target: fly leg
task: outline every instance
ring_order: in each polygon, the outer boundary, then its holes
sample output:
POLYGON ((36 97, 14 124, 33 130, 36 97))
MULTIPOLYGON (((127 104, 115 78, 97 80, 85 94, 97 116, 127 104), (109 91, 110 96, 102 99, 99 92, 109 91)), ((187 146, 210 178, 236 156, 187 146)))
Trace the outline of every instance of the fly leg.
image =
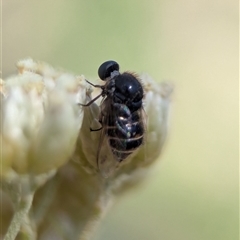
POLYGON ((102 93, 97 96, 86 104, 83 104, 79 103, 77 104, 85 107, 89 106, 94 102, 100 97, 105 95, 104 91, 104 87, 106 86, 102 85, 104 86, 98 85, 92 84, 92 83, 87 80, 85 81, 94 87, 103 89, 102 90, 102 93))
POLYGON ((97 129, 94 129, 90 127, 90 131, 92 132, 95 131, 99 131, 103 129, 102 123, 99 121, 99 122, 101 125, 101 127, 97 129))
POLYGON ((98 121, 101 125, 101 127, 100 128, 94 129, 90 127, 90 131, 92 132, 95 131, 99 131, 103 129, 102 118, 100 115, 100 119, 98 121))

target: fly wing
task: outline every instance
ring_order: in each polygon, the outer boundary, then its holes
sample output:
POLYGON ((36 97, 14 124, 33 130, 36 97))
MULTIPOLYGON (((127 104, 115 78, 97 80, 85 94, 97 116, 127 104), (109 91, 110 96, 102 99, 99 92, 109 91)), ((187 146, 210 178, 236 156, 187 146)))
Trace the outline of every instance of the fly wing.
POLYGON ((101 143, 100 142, 101 146, 99 146, 97 158, 98 167, 100 172, 103 177, 107 178, 113 175, 116 170, 119 166, 120 162, 116 161, 116 160, 113 154, 110 146, 109 145, 108 138, 106 135, 102 137, 103 139, 101 143))
POLYGON ((143 128, 143 140, 144 144, 147 138, 147 134, 148 122, 148 118, 146 113, 143 107, 140 109, 140 118, 142 122, 143 128))
POLYGON ((103 177, 107 178, 114 174, 114 173, 119 166, 120 162, 116 160, 116 159, 109 144, 109 138, 108 133, 109 123, 111 120, 114 113, 112 112, 111 105, 111 99, 106 98, 102 104, 101 114, 100 119, 99 119, 102 125, 102 128, 100 136, 98 149, 97 154, 97 163, 99 170, 103 177))
MULTIPOLYGON (((131 155, 138 150, 140 146, 144 144, 145 135, 146 127, 146 116, 143 108, 140 109, 132 115, 132 120, 131 124, 135 125, 135 133, 133 137, 127 138, 120 136, 119 130, 120 126, 116 126, 115 118, 118 114, 111 105, 111 98, 106 98, 103 103, 101 112, 100 121, 103 127, 100 136, 99 144, 97 156, 97 161, 98 167, 103 177, 109 177, 115 172, 122 162, 126 162, 125 160, 131 155), (111 146, 109 144, 111 141, 111 146)), ((143 150, 145 156, 145 148, 143 150)))

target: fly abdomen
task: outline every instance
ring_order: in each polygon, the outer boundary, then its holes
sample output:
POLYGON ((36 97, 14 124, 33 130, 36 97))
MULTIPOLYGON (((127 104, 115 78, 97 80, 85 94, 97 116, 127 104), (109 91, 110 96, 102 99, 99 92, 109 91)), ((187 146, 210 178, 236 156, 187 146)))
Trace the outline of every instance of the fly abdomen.
POLYGON ((110 137, 109 135, 109 143, 113 153, 116 158, 120 162, 127 158, 130 154, 134 152, 138 147, 142 145, 143 141, 143 135, 139 135, 141 136, 137 136, 134 138, 122 139, 115 137, 110 137))
POLYGON ((114 120, 107 128, 107 133, 109 141, 110 146, 115 157, 120 161, 122 161, 132 153, 140 146, 142 145, 143 141, 144 128, 139 116, 139 112, 136 111, 128 117, 121 116, 115 116, 114 120))

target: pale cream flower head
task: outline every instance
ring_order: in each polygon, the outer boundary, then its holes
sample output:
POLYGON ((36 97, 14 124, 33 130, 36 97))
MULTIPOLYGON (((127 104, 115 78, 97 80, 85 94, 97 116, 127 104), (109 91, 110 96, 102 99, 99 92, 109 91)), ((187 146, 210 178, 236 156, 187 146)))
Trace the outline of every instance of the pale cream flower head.
POLYGON ((88 103, 91 99, 92 87, 86 82, 84 76, 77 76, 54 68, 43 62, 37 62, 30 59, 25 59, 17 62, 18 74, 0 81, 1 107, 1 146, 0 150, 1 164, 0 178, 4 209, 8 211, 7 215, 12 214, 7 205, 10 197, 14 206, 12 219, 10 224, 5 218, 3 231, 6 235, 6 239, 14 239, 21 231, 27 236, 37 236, 41 239, 65 239, 66 234, 72 239, 89 239, 98 222, 106 211, 111 202, 112 196, 142 179, 149 168, 159 155, 166 137, 168 126, 169 99, 172 89, 171 85, 155 83, 147 74, 140 76, 145 92, 143 108, 144 112, 143 116, 147 126, 143 145, 122 164, 111 176, 106 179, 100 173, 96 162, 100 132, 90 132, 90 126, 98 123, 100 99, 88 107, 83 107, 78 103, 88 103))
MULTIPOLYGON (((17 66, 19 73, 1 82, 1 86, 2 100, 1 104, 2 124, 1 134, 2 138, 2 170, 1 175, 6 177, 16 173, 21 174, 38 174, 57 169, 68 161, 71 157, 81 165, 87 172, 97 172, 96 163, 97 134, 89 134, 90 121, 97 120, 99 112, 98 104, 91 105, 88 110, 84 109, 77 103, 84 103, 90 100, 91 87, 86 82, 84 76, 78 76, 59 70, 57 70, 45 63, 33 61, 32 59, 25 59, 18 62, 17 66), (85 123, 81 130, 82 122, 85 123), (84 113, 86 119, 83 121, 84 113), (88 116, 90 111, 92 116, 88 116)), ((148 127, 146 132, 147 136, 144 149, 147 150, 147 155, 140 151, 129 164, 120 169, 118 173, 131 172, 148 165, 157 158, 161 150, 166 136, 168 117, 169 96, 172 90, 170 86, 166 84, 159 85, 155 82, 147 75, 142 75, 141 78, 145 91, 144 108, 146 115, 146 120, 148 127)))
POLYGON ((44 63, 35 62, 31 59, 26 59, 16 63, 20 74, 7 78, 2 84, 2 91, 3 98, 1 103, 2 123, 2 166, 3 166, 1 174, 5 176, 15 172, 16 173, 24 174, 28 173, 37 174, 49 171, 57 168, 67 162, 75 148, 75 144, 81 125, 83 117, 82 109, 76 104, 85 100, 88 89, 83 76, 78 76, 57 70, 44 63))

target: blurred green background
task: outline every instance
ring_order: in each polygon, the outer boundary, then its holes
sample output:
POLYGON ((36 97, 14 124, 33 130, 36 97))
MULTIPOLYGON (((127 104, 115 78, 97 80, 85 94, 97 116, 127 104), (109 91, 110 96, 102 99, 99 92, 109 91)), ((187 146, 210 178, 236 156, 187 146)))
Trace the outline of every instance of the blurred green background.
POLYGON ((169 137, 159 163, 154 166, 151 175, 142 185, 118 198, 115 205, 105 219, 96 234, 94 240, 119 240, 126 239, 137 240, 141 239, 158 240, 239 240, 238 163, 238 30, 238 1, 196 0, 159 1, 149 0, 128 0, 116 1, 104 0, 100 1, 94 0, 85 1, 81 0, 43 0, 39 1, 27 0, 8 0, 2 2, 2 68, 4 78, 15 71, 16 60, 29 56, 37 60, 42 60, 78 74, 83 74, 91 80, 97 79, 97 69, 104 60, 113 59, 119 62, 122 70, 133 70, 139 73, 148 72, 156 81, 169 80, 176 86, 173 94, 169 137))

